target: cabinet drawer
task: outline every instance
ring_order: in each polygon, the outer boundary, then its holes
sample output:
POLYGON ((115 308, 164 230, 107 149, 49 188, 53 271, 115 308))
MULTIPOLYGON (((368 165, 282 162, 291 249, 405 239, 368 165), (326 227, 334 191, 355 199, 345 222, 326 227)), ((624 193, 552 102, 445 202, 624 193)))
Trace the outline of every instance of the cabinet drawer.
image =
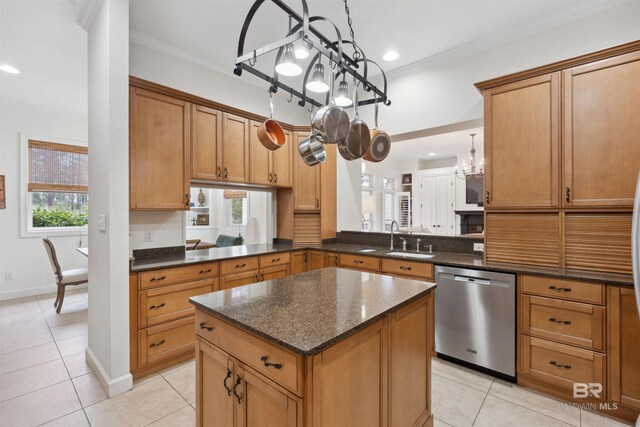
POLYGON ((382 271, 394 274, 398 274, 406 276, 413 276, 428 279, 433 279, 434 276, 433 271, 433 266, 432 264, 393 259, 386 259, 382 258, 382 271))
POLYGON ((195 337, 194 326, 194 317, 190 316, 186 318, 143 329, 138 331, 139 363, 141 366, 147 364, 170 358, 194 350, 195 337))
POLYGON ((340 266, 350 268, 361 270, 380 271, 380 259, 375 257, 363 256, 352 255, 346 254, 340 254, 340 266))
POLYGON ((606 308, 587 304, 531 296, 521 295, 521 325, 523 333, 601 351, 605 351, 606 308))
POLYGON ((259 258, 260 268, 263 268, 271 266, 289 264, 290 262, 290 252, 284 252, 282 253, 278 253, 270 255, 264 255, 259 258))
POLYGON ((303 368, 303 358, 280 347, 271 344, 261 339, 228 324, 200 310, 196 310, 196 333, 203 338, 239 359, 243 363, 253 368, 281 385, 302 396, 303 368), (278 366, 266 365, 266 363, 278 364, 278 366))
MULTIPOLYGON (((589 383, 598 383, 606 387, 605 369, 606 363, 606 355, 541 339, 522 335, 521 340, 522 374, 526 375, 572 390, 574 382, 589 383)), ((602 396, 606 396, 606 392, 603 388, 602 396)))
POLYGON ((245 272, 245 271, 256 270, 258 269, 258 257, 250 257, 248 258, 244 258, 227 260, 221 262, 221 274, 224 275, 245 272))
POLYGON ((216 286, 218 279, 206 279, 193 282, 188 282, 170 286, 165 286, 143 291, 139 291, 139 327, 142 328, 155 325, 188 316, 193 315, 195 309, 193 305, 189 303, 189 297, 213 292, 216 286))
POLYGON ((551 297, 568 300, 572 300, 597 304, 604 305, 605 301, 605 286, 597 283, 591 283, 538 276, 523 275, 521 291, 525 293, 551 297))
POLYGON ((180 267, 161 269, 143 272, 139 273, 139 289, 142 290, 154 287, 163 286, 183 282, 216 277, 218 276, 218 263, 205 263, 180 267))

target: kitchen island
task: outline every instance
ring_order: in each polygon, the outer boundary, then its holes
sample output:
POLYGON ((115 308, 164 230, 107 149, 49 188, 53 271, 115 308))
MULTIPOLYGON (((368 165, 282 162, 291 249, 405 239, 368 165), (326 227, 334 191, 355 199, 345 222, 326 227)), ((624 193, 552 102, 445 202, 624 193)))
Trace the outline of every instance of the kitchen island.
POLYGON ((433 346, 433 327, 430 301, 435 284, 371 273, 335 268, 327 268, 319 270, 193 297, 189 300, 196 306, 196 393, 197 425, 202 426, 416 426, 431 425, 431 357, 433 346))

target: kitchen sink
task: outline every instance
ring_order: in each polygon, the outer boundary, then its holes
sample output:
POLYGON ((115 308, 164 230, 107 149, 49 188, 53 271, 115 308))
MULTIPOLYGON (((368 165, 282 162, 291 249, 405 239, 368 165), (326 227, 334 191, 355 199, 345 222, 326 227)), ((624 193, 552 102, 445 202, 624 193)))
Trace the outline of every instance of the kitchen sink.
POLYGON ((376 249, 370 248, 366 248, 368 249, 362 249, 357 251, 363 253, 368 253, 377 251, 376 249))
POLYGON ((409 252, 391 251, 392 252, 387 252, 386 255, 397 256, 411 258, 427 259, 431 258, 435 256, 434 254, 430 254, 414 253, 409 252))

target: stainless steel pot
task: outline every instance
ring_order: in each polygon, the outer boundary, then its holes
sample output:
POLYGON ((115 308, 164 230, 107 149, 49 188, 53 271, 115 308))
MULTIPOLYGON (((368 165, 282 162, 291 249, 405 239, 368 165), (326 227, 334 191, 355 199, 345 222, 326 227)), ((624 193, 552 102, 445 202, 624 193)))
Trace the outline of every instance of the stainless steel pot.
POLYGON ((370 137, 371 137, 369 128, 365 122, 359 118, 358 111, 358 102, 357 87, 354 86, 353 102, 354 108, 354 117, 350 122, 349 131, 346 139, 343 143, 338 143, 338 149, 342 157, 347 160, 355 160, 360 158, 368 151, 370 144, 370 137))
POLYGON ((302 140, 298 144, 298 149, 301 156, 304 162, 309 166, 313 166, 323 162, 326 160, 326 151, 322 143, 316 136, 313 132, 310 136, 302 140))
POLYGON ((332 72, 330 78, 330 100, 329 104, 319 109, 313 117, 311 124, 312 130, 320 141, 324 143, 335 144, 343 142, 347 137, 350 124, 348 115, 343 108, 334 104, 333 98, 334 80, 332 72))
POLYGON ((389 154, 391 146, 391 141, 389 136, 385 131, 378 129, 378 103, 376 98, 374 114, 374 122, 375 126, 371 133, 371 140, 369 148, 363 156, 364 159, 371 162, 379 162, 385 159, 389 154))

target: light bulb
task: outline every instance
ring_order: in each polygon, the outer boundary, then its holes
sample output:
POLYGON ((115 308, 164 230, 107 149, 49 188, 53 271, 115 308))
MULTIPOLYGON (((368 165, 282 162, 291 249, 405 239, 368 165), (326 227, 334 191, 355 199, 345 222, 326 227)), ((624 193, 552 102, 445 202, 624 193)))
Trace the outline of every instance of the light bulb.
POLYGON ((293 45, 290 43, 285 46, 283 54, 279 62, 275 67, 275 71, 279 74, 286 76, 296 76, 302 73, 302 68, 298 65, 293 52, 293 45))
POLYGON ((348 83, 343 80, 339 84, 337 96, 333 99, 337 106, 347 107, 352 106, 353 102, 348 94, 348 83))
POLYGON ((307 81, 306 87, 309 91, 319 93, 326 93, 329 89, 329 85, 325 82, 324 69, 323 64, 319 63, 314 65, 314 71, 312 75, 312 79, 308 82, 307 81))
POLYGON ((309 54, 309 51, 302 45, 295 48, 294 54, 297 59, 304 59, 308 58, 309 54))

